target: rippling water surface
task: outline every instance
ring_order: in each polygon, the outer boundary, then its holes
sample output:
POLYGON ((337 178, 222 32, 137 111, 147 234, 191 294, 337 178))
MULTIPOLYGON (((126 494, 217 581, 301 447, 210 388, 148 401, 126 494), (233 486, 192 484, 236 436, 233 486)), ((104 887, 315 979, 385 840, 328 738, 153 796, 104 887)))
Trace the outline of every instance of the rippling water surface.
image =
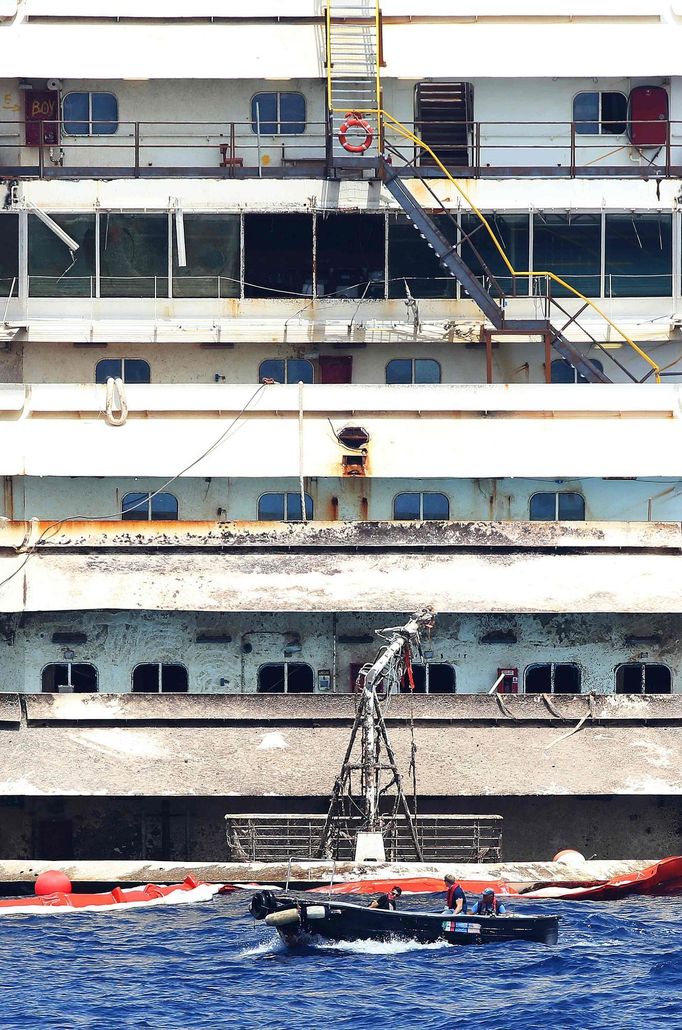
MULTIPOLYGON (((3 918, 0 922, 0 1025, 3 1030, 80 1030, 84 1028, 178 1030, 295 1030, 382 1028, 389 1030, 473 1027, 506 1030, 667 1028, 682 1029, 682 899, 637 899, 607 903, 519 903, 512 908, 519 914, 561 914, 560 942, 556 947, 522 944, 469 948, 370 943, 327 945, 293 954, 283 949, 275 933, 246 914, 249 895, 239 893, 204 905, 110 914, 3 918)), ((436 898, 410 899, 409 907, 437 907, 436 898)))

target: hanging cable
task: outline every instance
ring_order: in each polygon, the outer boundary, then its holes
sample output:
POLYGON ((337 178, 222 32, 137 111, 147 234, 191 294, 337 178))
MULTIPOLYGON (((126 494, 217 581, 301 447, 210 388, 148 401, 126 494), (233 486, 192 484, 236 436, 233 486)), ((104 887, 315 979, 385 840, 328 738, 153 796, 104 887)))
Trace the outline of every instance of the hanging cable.
MULTIPOLYGON (((130 506, 126 511, 131 511, 147 505, 151 499, 166 490, 171 484, 184 475, 215 450, 226 438, 265 387, 264 383, 260 384, 225 430, 220 435, 213 444, 200 455, 163 484, 157 490, 145 495, 142 500, 130 506)), ((117 511, 109 514, 96 516, 81 514, 72 515, 51 523, 44 528, 33 544, 30 545, 22 562, 13 572, 0 582, 0 589, 17 576, 24 568, 41 543, 45 541, 50 533, 57 530, 66 523, 78 521, 110 521, 114 519, 118 519, 121 513, 117 511)))

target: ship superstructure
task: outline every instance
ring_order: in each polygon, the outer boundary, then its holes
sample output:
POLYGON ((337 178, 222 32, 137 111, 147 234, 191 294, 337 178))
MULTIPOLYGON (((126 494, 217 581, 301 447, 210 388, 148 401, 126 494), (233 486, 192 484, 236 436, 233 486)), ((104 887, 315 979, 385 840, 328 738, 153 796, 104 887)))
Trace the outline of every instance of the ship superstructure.
POLYGON ((193 4, 87 3, 0 2, 4 63, 0 85, 0 305, 0 718, 10 730, 0 764, 3 850, 10 857, 212 858, 224 813, 321 816, 353 713, 357 673, 376 648, 373 625, 397 625, 419 606, 435 605, 439 620, 414 671, 416 696, 391 698, 392 738, 409 750, 409 713, 424 736, 419 807, 433 816, 474 811, 503 815, 510 857, 530 857, 567 843, 590 849, 598 826, 600 855, 642 857, 679 850, 680 590, 682 339, 681 259, 682 79, 676 72, 682 17, 674 5, 554 3, 439 3, 291 0, 193 4))

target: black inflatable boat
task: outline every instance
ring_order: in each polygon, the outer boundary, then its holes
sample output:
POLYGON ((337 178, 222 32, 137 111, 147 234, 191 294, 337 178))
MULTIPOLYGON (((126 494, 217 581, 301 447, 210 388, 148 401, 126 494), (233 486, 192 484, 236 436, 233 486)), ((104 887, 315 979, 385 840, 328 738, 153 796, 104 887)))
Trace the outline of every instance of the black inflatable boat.
POLYGON ((301 944, 309 937, 316 936, 336 941, 373 940, 385 941, 393 938, 428 943, 442 941, 456 945, 483 944, 514 941, 528 941, 552 945, 557 943, 559 916, 497 916, 459 915, 455 917, 418 911, 376 909, 328 898, 322 899, 262 891, 253 896, 249 910, 253 917, 276 929, 284 942, 292 947, 301 944))

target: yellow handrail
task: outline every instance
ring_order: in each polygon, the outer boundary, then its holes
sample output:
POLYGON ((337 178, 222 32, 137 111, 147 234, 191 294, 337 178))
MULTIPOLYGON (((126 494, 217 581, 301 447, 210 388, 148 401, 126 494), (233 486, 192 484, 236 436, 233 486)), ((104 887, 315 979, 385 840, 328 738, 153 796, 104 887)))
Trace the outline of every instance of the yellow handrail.
POLYGON ((486 229, 506 267, 512 275, 520 277, 545 276, 566 289, 577 298, 583 301, 594 311, 653 369, 657 383, 661 383, 660 366, 602 311, 594 301, 588 298, 569 283, 551 271, 516 271, 509 260, 502 246, 488 221, 458 181, 456 181, 429 145, 386 111, 377 111, 373 114, 391 124, 397 133, 427 152, 464 199, 486 229))

